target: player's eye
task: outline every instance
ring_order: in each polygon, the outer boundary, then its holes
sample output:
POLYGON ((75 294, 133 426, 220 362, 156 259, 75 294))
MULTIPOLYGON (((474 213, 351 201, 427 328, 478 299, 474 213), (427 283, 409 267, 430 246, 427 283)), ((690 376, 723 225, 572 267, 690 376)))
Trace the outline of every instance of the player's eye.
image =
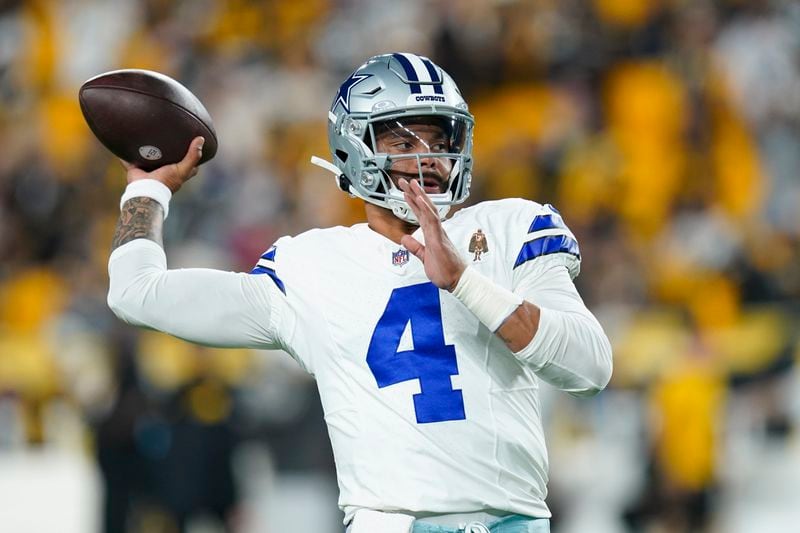
POLYGON ((409 151, 413 149, 413 145, 409 142, 405 141, 398 141, 400 142, 396 142, 391 145, 395 150, 400 151, 409 151))

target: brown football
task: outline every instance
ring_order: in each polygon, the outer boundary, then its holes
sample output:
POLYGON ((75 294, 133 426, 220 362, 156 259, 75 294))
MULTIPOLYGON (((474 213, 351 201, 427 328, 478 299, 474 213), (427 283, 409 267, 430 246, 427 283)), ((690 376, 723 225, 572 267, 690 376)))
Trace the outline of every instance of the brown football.
POLYGON ((80 106, 85 119, 92 131, 102 144, 118 157, 147 171, 182 160, 186 153, 192 139, 202 135, 205 139, 201 164, 213 158, 217 151, 218 143, 211 117, 199 99, 182 84, 163 74, 146 70, 126 69, 108 72, 91 78, 82 85, 79 91, 80 106))

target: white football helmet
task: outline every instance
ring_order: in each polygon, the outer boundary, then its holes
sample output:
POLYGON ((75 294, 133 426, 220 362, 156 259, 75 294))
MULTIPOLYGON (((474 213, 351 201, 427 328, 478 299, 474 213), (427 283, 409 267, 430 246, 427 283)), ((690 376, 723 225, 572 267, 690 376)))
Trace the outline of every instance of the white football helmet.
POLYGON ((334 173, 340 189, 366 201, 390 209, 398 218, 417 224, 415 215, 405 201, 402 192, 390 179, 390 167, 399 160, 416 158, 420 184, 424 184, 420 158, 448 158, 451 170, 441 194, 428 194, 443 220, 451 206, 465 201, 469 194, 472 165, 472 136, 474 119, 452 78, 428 58, 408 53, 394 53, 372 57, 349 76, 338 90, 329 113, 328 134, 333 163, 314 157, 312 162, 334 173), (394 155, 376 152, 376 128, 381 131, 408 130, 408 124, 433 123, 442 127, 447 137, 446 151, 394 155))

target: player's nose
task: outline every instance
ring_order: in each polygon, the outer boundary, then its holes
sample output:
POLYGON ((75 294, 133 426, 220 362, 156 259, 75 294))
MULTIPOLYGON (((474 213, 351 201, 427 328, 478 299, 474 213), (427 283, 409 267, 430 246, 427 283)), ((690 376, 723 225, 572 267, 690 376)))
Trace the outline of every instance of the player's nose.
POLYGON ((428 155, 431 153, 427 151, 423 155, 418 156, 420 167, 423 168, 430 169, 436 167, 439 158, 432 155, 428 155))

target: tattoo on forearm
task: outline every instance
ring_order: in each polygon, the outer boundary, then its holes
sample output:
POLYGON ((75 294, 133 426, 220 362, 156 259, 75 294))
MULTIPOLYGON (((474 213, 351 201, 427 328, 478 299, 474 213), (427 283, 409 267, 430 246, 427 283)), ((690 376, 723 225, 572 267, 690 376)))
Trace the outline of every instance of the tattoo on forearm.
POLYGON ((144 238, 151 240, 163 246, 162 234, 163 220, 163 209, 157 201, 147 197, 136 197, 127 201, 124 205, 119 218, 112 243, 112 250, 135 239, 144 238))

